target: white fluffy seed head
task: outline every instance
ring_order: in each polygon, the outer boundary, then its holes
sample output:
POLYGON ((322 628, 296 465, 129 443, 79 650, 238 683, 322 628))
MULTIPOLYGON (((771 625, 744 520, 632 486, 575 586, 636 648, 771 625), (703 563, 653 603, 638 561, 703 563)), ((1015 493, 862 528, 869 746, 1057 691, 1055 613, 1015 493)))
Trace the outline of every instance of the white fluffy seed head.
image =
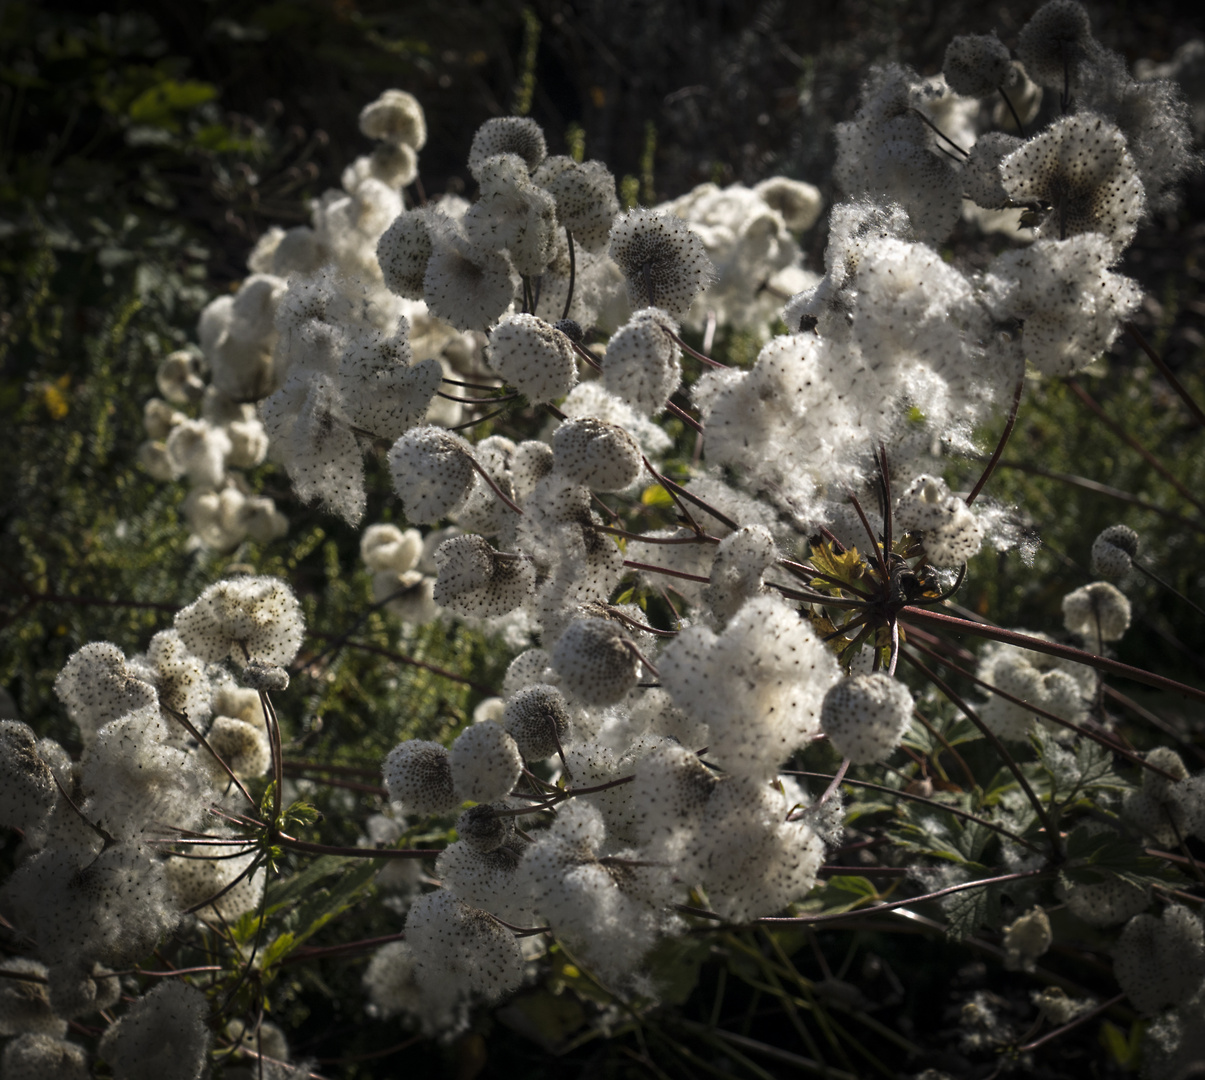
POLYGON ((642 466, 642 456, 639 444, 625 429, 616 424, 592 418, 564 422, 553 435, 554 467, 557 472, 573 482, 596 491, 620 491, 635 481, 642 466))
POLYGON ((1099 534, 1092 545, 1091 556, 1093 573, 1106 578, 1120 578, 1130 571, 1139 545, 1139 537, 1136 531, 1124 525, 1115 525, 1107 528, 1099 534))
POLYGON ((135 672, 127 664, 124 654, 117 646, 107 642, 95 642, 85 646, 71 656, 55 681, 55 692, 78 727, 85 747, 91 745, 99 728, 127 713, 158 703, 157 692, 144 673, 135 672))
POLYGON ((449 753, 449 761, 454 788, 458 797, 478 802, 492 802, 505 799, 520 775, 523 763, 519 748, 501 724, 489 719, 466 727, 453 743, 449 753))
POLYGON ((678 332, 678 325, 663 309, 646 308, 636 312, 610 339, 601 362, 603 382, 609 391, 641 415, 652 416, 662 411, 671 395, 678 389, 682 376, 679 347, 667 331, 678 332))
POLYGON ((531 176, 533 181, 555 197, 558 222, 572 233, 575 243, 589 251, 599 251, 605 246, 613 221, 619 210, 614 175, 600 162, 591 160, 580 164, 567 156, 548 157, 531 176))
POLYGON ((1071 883, 1059 889, 1059 894, 1066 902, 1071 913, 1087 925, 1098 928, 1104 928, 1118 925, 1143 912, 1150 904, 1150 890, 1116 876, 1109 876, 1100 882, 1086 883, 1071 883))
POLYGON ((640 667, 630 639, 618 623, 602 618, 579 618, 572 621, 557 642, 552 655, 552 665, 568 690, 586 704, 593 705, 613 704, 623 699, 636 681, 640 667))
POLYGON ((571 342, 564 334, 545 321, 530 314, 505 316, 489 334, 488 360, 490 365, 504 380, 522 393, 534 404, 542 404, 564 397, 577 382, 577 365, 571 342))
POLYGON ((1101 116, 1090 113, 1077 113, 1060 119, 1003 159, 999 168, 1003 185, 1014 202, 1052 207, 1039 227, 1044 236, 1059 240, 1080 233, 1099 233, 1107 236, 1117 253, 1131 241, 1145 209, 1144 189, 1122 131, 1101 116))
POLYGON ((778 558, 777 547, 768 529, 760 525, 750 525, 736 531, 723 539, 716 549, 710 573, 710 583, 706 590, 706 600, 715 618, 722 623, 733 617, 745 601, 764 592, 763 574, 778 558))
POLYGON ((1128 598, 1109 582, 1095 582, 1070 593, 1064 597, 1062 604, 1065 628, 1089 640, 1116 641, 1122 637, 1130 625, 1131 609, 1128 598))
POLYGON ((506 808, 501 804, 482 803, 462 813, 457 823, 457 832, 460 840, 478 853, 488 853, 494 851, 515 837, 515 818, 511 816, 500 816, 498 810, 506 808))
POLYGON ((90 1080, 92 1073, 83 1047, 50 1034, 32 1033, 23 1034, 9 1042, 5 1047, 0 1068, 6 1080, 46 1080, 51 1077, 55 1080, 90 1080))
POLYGON ((0 1036, 18 1035, 26 1032, 61 1037, 67 1030, 66 1021, 57 1016, 51 1007, 46 986, 47 968, 38 961, 21 957, 0 961, 0 1036), (33 976, 28 982, 18 976, 33 976))
POLYGON ((443 228, 432 234, 432 249, 423 283, 423 296, 432 314, 449 322, 458 330, 485 330, 498 320, 513 302, 517 283, 510 260, 502 252, 477 246, 452 229, 443 228))
POLYGON ((471 617, 495 617, 513 610, 534 593, 536 572, 531 560, 521 555, 496 551, 481 535, 463 535, 445 541, 435 552, 435 561, 439 571, 434 592, 434 602, 459 614, 471 617))
POLYGON ((669 213, 636 207, 617 218, 610 232, 610 254, 624 274, 633 308, 658 307, 679 319, 686 315, 696 297, 716 276, 715 269, 702 241, 683 220, 669 213))
POLYGON ((529 172, 534 171, 543 161, 547 155, 547 147, 543 131, 535 121, 526 117, 511 116, 487 120, 475 134, 469 151, 468 168, 474 178, 480 180, 483 168, 489 159, 502 155, 513 154, 521 158, 529 172))
POLYGON ((943 64, 943 73, 949 86, 955 93, 973 97, 985 97, 998 91, 1011 75, 1011 61, 1009 49, 992 33, 987 35, 962 35, 954 37, 947 47, 943 64))
POLYGON ((1005 252, 992 263, 985 281, 988 302, 995 316, 1002 321, 1015 319, 1023 322, 1022 345, 1026 358, 1044 373, 1055 377, 1071 374, 1089 364, 1117 338, 1121 323, 1136 311, 1143 297, 1137 282, 1107 269, 1116 258, 1116 248, 1109 237, 1095 233, 1083 233, 1064 240, 1040 239, 1027 248, 1005 252))
POLYGON ((454 788, 448 750, 439 743, 423 740, 407 740, 397 745, 387 757, 383 769, 383 777, 391 801, 400 804, 405 812, 420 814, 442 813, 454 809, 461 801, 454 788))
POLYGON ((855 764, 869 764, 885 760, 898 745, 910 723, 913 705, 911 693, 906 685, 883 672, 851 676, 834 685, 825 696, 821 716, 821 725, 837 752, 855 764))
POLYGON ((430 228, 432 211, 421 208, 402 212, 378 239, 377 256, 386 287, 394 293, 405 298, 418 300, 423 298, 427 266, 433 250, 430 228))
POLYGON ((28 831, 47 817, 57 800, 57 789, 50 767, 37 752, 38 739, 28 725, 16 720, 0 720, 0 824, 28 831))
POLYGON ((979 552, 983 538, 982 529, 970 509, 962 499, 952 494, 943 480, 923 474, 916 479, 899 499, 896 509, 897 523, 905 530, 922 532, 925 554, 933 565, 940 568, 957 567, 979 552))
POLYGON ((963 194, 978 206, 990 209, 1000 209, 1008 206, 1012 199, 1003 186, 1000 170, 1001 161, 1022 145, 1022 140, 1018 137, 1001 132, 989 132, 979 138, 964 163, 960 175, 963 194))
POLYGON ((394 487, 410 520, 421 523, 433 523, 457 511, 468 499, 476 475, 471 447, 461 437, 433 425, 410 429, 392 446, 388 457, 394 487))
POLYGON ((423 1015, 438 1028, 455 1028, 462 1006, 473 1000, 494 1001, 522 983, 524 967, 521 950, 513 934, 483 910, 469 906, 444 889, 438 889, 417 899, 408 913, 406 924, 407 941, 414 957, 414 979, 423 997, 423 1015))
POLYGON ((370 571, 377 572, 388 571, 401 574, 414 568, 422 554, 423 538, 417 529, 402 530, 390 523, 378 523, 368 527, 361 538, 360 547, 361 557, 370 571))
POLYGON ((815 224, 824 205, 820 191, 814 185, 782 176, 775 176, 762 181, 752 189, 768 205, 779 212, 787 228, 793 231, 803 231, 815 224))
POLYGON ((209 1016, 208 1002, 200 991, 178 979, 165 979, 132 1006, 127 1013, 107 1030, 100 1044, 100 1054, 121 1080, 160 1080, 165 1077, 181 1080, 199 1080, 206 1067, 210 1036, 207 1024, 209 1016))
POLYGON ((478 171, 480 194, 463 219, 464 232, 470 242, 483 250, 506 250, 515 268, 521 275, 540 276, 547 270, 555 257, 558 238, 555 199, 532 182, 527 167, 517 154, 504 154, 484 160, 478 171))
POLYGON ((196 601, 176 614, 175 625, 181 639, 191 652, 205 661, 213 663, 229 659, 243 667, 252 659, 271 665, 286 666, 296 657, 304 632, 304 622, 299 602, 287 583, 269 576, 249 576, 226 579, 212 584, 196 601))
POLYGON ((1093 59, 1100 49, 1092 37, 1088 11, 1076 0, 1049 0, 1031 18, 1021 30, 1017 44, 1017 52, 1029 76, 1042 85, 1062 91, 1065 78, 1069 73, 1072 89, 1079 82, 1083 67, 1093 59))
POLYGON ((1168 1005, 1176 1005, 1188 999, 1196 991, 1205 975, 1205 936, 1200 918, 1186 907, 1175 904, 1167 906, 1159 918, 1152 915, 1137 915, 1128 922, 1114 948, 1114 975, 1138 1011, 1149 1015, 1168 1005))
POLYGON ((542 682, 519 691, 507 701, 502 719, 503 724, 518 746, 523 757, 529 761, 539 761, 550 757, 567 742, 571 728, 571 715, 562 693, 555 687, 542 682))
MULTIPOLYGON (((219 716, 214 718, 206 737, 209 744, 238 777, 245 778, 260 776, 266 772, 271 762, 271 753, 266 731, 263 726, 249 723, 236 717, 219 716)), ((220 781, 225 775, 223 770, 220 776, 214 776, 220 781)), ((214 768, 220 770, 215 761, 214 768)))
POLYGON ((1049 917, 1043 907, 1037 906, 1024 913, 1005 928, 1003 943, 1006 949, 1005 966, 1006 970, 1034 971, 1036 960, 1049 949, 1053 939, 1049 917))
POLYGON ((417 151, 423 149, 427 136, 424 112, 419 102, 413 95, 399 89, 387 89, 375 100, 363 108, 359 117, 359 129, 365 136, 391 144, 408 146, 417 151))

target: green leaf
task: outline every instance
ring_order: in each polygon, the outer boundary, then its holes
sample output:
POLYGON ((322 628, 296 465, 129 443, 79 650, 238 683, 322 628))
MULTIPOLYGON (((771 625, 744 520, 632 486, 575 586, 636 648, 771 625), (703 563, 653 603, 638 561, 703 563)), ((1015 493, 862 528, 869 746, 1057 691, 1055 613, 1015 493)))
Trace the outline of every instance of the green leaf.
POLYGON ((879 896, 879 892, 869 880, 861 876, 842 875, 829 878, 819 889, 814 889, 802 903, 795 905, 801 913, 815 914, 819 913, 836 914, 851 910, 879 896))
POLYGON ((289 954, 296 947, 297 941, 294 934, 290 932, 285 932, 278 935, 263 951, 260 966, 261 970, 266 970, 289 954))
POLYGON ((654 484, 644 489, 641 495, 641 504, 648 507, 670 507, 674 506, 674 501, 668 490, 660 484, 654 484))
POLYGON ((972 935, 982 925, 994 926, 999 924, 1001 916, 999 887, 991 885, 980 888, 970 888, 944 898, 942 906, 948 920, 947 933, 952 940, 961 941, 972 935))
POLYGON ((316 858, 294 875, 275 879, 268 884, 266 892, 266 908, 269 913, 279 910, 284 906, 300 899, 313 891, 322 880, 336 873, 351 861, 350 857, 324 855, 316 858))
POLYGON ((181 129, 177 113, 185 112, 214 99, 219 95, 214 84, 192 80, 181 81, 166 79, 138 95, 130 104, 127 111, 131 121, 176 132, 181 129))
POLYGON ((1078 788, 1082 779, 1082 773, 1074 753, 1059 743, 1052 733, 1047 730, 1043 724, 1036 724, 1031 734, 1031 739, 1043 768, 1050 777, 1051 797, 1064 793, 1074 793, 1078 788))
POLYGON ((296 940, 298 944, 306 940, 353 903, 372 882, 379 868, 373 859, 356 859, 357 865, 348 869, 342 878, 331 888, 321 890, 301 903, 296 912, 296 940))

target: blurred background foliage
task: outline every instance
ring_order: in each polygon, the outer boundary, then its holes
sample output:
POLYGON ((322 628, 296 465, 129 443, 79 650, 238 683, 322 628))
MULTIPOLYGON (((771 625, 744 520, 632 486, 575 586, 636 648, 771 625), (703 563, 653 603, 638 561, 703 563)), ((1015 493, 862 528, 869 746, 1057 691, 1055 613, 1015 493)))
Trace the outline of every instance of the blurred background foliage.
MULTIPOLYGON (((68 655, 90 640, 110 640, 132 653, 231 563, 288 577, 305 600, 312 636, 283 711, 292 756, 365 769, 349 787, 322 794, 298 783, 327 812, 326 839, 355 844, 381 756, 403 736, 447 737, 499 681, 510 656, 474 631, 437 627, 406 633, 370 604, 370 583, 358 560, 358 536, 292 500, 285 477, 267 464, 249 478, 291 516, 286 539, 225 554, 189 550, 179 512, 184 486, 155 483, 135 463, 158 361, 192 339, 200 308, 243 278, 246 254, 265 228, 307 220, 307 200, 336 185, 341 167, 366 148, 354 121, 362 105, 394 85, 422 100, 432 136, 419 161, 426 192, 470 191, 464 160, 473 132, 486 117, 524 110, 544 124, 552 150, 606 160, 629 199, 652 203, 709 180, 724 184, 782 173, 818 184, 831 204, 831 125, 853 113, 860 77, 871 60, 897 59, 933 73, 952 34, 996 30, 1010 42, 1033 4, 854 0, 842 3, 718 0, 466 0, 142 3, 8 3, 0 4, 0 451, 8 471, 0 488, 0 679, 5 709, 78 750, 50 684, 68 655), (348 631, 369 650, 330 646, 348 631)), ((676 988, 660 1011, 628 1016, 559 952, 552 980, 481 1021, 450 1048, 411 1039, 393 1025, 364 1022, 359 962, 285 963, 273 969, 272 1013, 327 1076, 390 1076, 401 1061, 416 1074, 460 1077, 798 1075, 801 1054, 831 1062, 834 1075, 890 1075, 939 1064, 958 1003, 976 988, 1023 999, 1027 976, 1001 974, 933 933, 886 933, 864 920, 848 933, 740 931, 667 945, 658 967, 676 988)), ((1042 542, 1032 568, 1015 555, 980 555, 960 600, 1003 624, 1057 633, 1060 596, 1088 580, 1087 552, 1098 529, 1121 520, 1142 533, 1149 564, 1190 597, 1205 593, 1205 436, 1128 338, 1098 370, 1078 380, 1110 416, 1166 464, 1179 489, 1099 422, 1063 383, 1028 388, 1016 433, 988 493, 1020 512, 1042 542)), ((1178 210, 1144 227, 1124 266, 1148 291, 1138 325, 1200 400, 1205 400, 1204 186, 1196 176, 1178 210)), ((1117 648, 1120 659, 1200 684, 1205 627, 1174 595, 1143 585, 1131 590, 1138 627, 1117 648)), ((1111 2, 1092 6, 1097 37, 1133 59, 1163 60, 1203 27, 1189 4, 1111 2)), ((1090 1055, 1100 1075, 1123 1075, 1133 1063, 1133 1027, 1121 1019, 1101 1047, 1093 1024, 1033 1075, 1076 1076, 1090 1055)), ((331 904, 349 904, 329 942, 396 933, 398 920, 387 907, 362 903, 365 883, 331 904)), ((1189 737, 1200 739, 1200 720, 1170 699, 1125 687, 1189 737)), ((830 881, 825 906, 858 900, 866 878, 830 881)), ((802 238, 810 268, 822 268, 824 226, 802 238)), ((746 364, 756 355, 747 339, 720 339, 721 353, 746 364)), ((1071 983, 1094 978, 1074 956, 1052 959, 1071 983)), ((376 469, 369 499, 388 519, 387 483, 376 469)), ((950 240, 949 257, 973 254, 970 230, 950 240)), ((1125 717, 1122 730, 1141 747, 1153 736, 1125 717)))

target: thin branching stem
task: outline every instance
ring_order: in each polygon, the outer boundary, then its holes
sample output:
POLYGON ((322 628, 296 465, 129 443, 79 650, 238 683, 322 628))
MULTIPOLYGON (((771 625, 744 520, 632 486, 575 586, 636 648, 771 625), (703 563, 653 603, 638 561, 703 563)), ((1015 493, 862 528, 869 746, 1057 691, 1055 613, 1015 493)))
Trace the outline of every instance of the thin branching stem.
POLYGON ((1110 417, 1093 397, 1073 378, 1063 380, 1078 399, 1117 437, 1142 457, 1144 461, 1171 485, 1177 493, 1199 511, 1205 513, 1205 503, 1200 500, 1144 445, 1128 431, 1110 417))
POLYGON ((966 669, 917 641, 910 643, 912 647, 941 663, 960 675, 984 689, 1048 721, 1056 724, 1094 741, 1111 752, 1124 757, 1135 765, 1174 781, 1177 777, 1139 756, 1106 735, 1061 717, 1014 695, 981 679, 966 669))
POLYGON ((576 272, 575 243, 570 228, 566 225, 565 230, 568 249, 569 263, 569 278, 567 294, 561 317, 562 320, 568 320, 574 295, 576 272))
POLYGON ((961 632, 1066 659, 1163 690, 1205 701, 1205 691, 1195 687, 1117 661, 1068 646, 993 626, 989 624, 956 617, 908 605, 901 612, 907 619, 931 625, 953 633, 961 632))
POLYGON ((905 651, 903 657, 926 678, 970 720, 991 745, 1015 779, 1041 821, 1046 832, 1048 841, 1056 858, 1062 858, 1062 849, 1059 835, 1042 801, 1030 784, 1024 773, 1003 742, 956 691, 917 658, 905 651))
MULTIPOLYGON (((843 783, 921 803, 949 813, 955 816, 984 826, 1006 837, 1036 853, 1041 853, 1041 849, 1020 835, 997 823, 971 813, 955 806, 917 794, 861 780, 844 777, 843 783)), ((784 775, 799 776, 819 779, 832 780, 827 774, 795 770, 781 770, 784 775)), ((861 871, 859 867, 848 867, 848 872, 861 871)))
POLYGON ((1205 412, 1183 385, 1168 365, 1150 344, 1135 324, 1127 321, 1124 325, 1127 333, 1146 354, 1164 378, 1181 399, 1199 425, 1205 427, 1205 412))
POLYGON ((1024 375, 1022 374, 1018 379, 1007 420, 1000 438, 979 479, 965 499, 966 506, 970 506, 982 491, 998 465, 1015 426, 1024 387, 1024 375))

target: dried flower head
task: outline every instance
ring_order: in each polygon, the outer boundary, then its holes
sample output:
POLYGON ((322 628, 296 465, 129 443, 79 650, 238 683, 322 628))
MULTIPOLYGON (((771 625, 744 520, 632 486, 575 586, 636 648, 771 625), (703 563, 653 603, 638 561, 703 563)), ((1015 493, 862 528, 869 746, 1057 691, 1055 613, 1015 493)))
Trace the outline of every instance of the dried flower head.
POLYGON ((678 319, 686 315, 696 297, 715 277, 715 270, 701 239, 682 220, 671 214, 636 207, 615 220, 610 233, 610 254, 622 271, 627 282, 628 294, 633 307, 659 307, 678 319))

